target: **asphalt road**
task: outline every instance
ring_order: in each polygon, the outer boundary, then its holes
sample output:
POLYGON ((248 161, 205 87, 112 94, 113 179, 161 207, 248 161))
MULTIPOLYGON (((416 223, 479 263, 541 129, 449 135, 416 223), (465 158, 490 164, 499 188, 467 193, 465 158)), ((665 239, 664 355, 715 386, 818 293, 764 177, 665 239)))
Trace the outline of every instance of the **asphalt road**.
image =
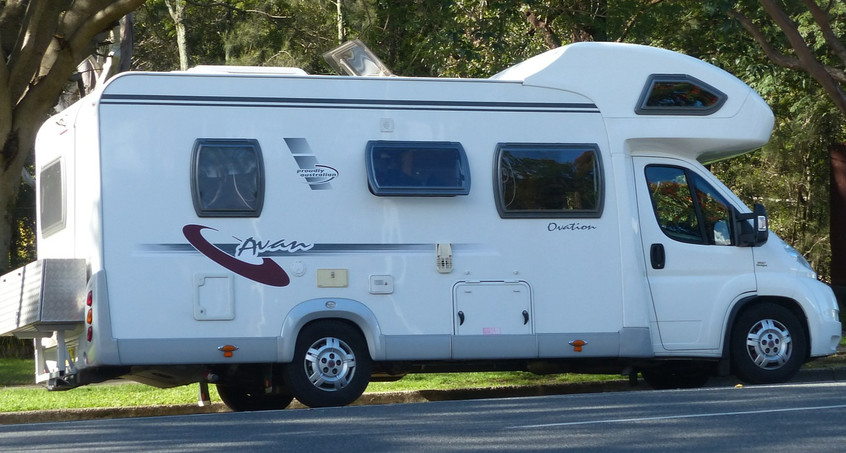
POLYGON ((684 451, 688 452, 777 451, 829 452, 846 450, 846 383, 826 382, 768 386, 671 391, 626 392, 438 402, 246 413, 221 413, 182 416, 135 418, 0 426, 0 451, 55 451, 62 448, 77 451, 207 451, 239 449, 245 451, 339 451, 349 452, 442 451, 624 451, 631 452, 684 451))

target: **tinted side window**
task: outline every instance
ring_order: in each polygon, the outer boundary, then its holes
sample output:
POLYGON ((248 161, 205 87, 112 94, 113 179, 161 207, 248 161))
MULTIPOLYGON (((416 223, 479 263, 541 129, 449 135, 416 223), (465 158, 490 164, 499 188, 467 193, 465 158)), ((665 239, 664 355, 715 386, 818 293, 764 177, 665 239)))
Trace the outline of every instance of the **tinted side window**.
POLYGON ((669 237, 680 242, 716 245, 732 245, 731 222, 731 211, 727 202, 712 186, 699 176, 682 168, 663 166, 647 166, 646 177, 656 218, 663 232, 669 237))
POLYGON ((731 211, 728 203, 714 188, 698 175, 693 174, 692 177, 696 191, 696 195, 702 218, 702 223, 705 230, 705 236, 708 244, 719 245, 732 245, 731 224, 731 211))
POLYGON ((255 217, 260 215, 263 202, 264 182, 262 157, 258 142, 254 140, 232 140, 200 139, 195 142, 192 164, 192 188, 195 210, 199 216, 246 217, 255 217))
POLYGON ((57 160, 43 167, 39 175, 40 210, 41 232, 43 236, 47 236, 64 228, 65 224, 65 195, 61 161, 57 160))
POLYGON ((595 145, 543 144, 500 144, 497 149, 496 162, 495 193, 500 217, 600 217, 602 208, 602 178, 598 149, 595 145))
POLYGON ((686 115, 707 115, 716 111, 720 108, 727 98, 725 94, 705 83, 693 77, 685 75, 677 75, 657 74, 652 76, 648 79, 635 111, 639 114, 686 115))
POLYGON ((379 196, 452 196, 469 194, 470 186, 470 176, 468 162, 463 148, 459 143, 449 142, 412 142, 372 141, 367 143, 366 152, 368 182, 372 193, 379 196))

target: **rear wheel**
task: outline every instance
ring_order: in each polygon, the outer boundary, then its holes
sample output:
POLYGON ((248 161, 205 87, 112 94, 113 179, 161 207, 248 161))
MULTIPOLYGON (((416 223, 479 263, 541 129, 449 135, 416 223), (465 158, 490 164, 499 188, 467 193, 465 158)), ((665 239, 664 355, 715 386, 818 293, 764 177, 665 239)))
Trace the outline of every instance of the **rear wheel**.
POLYGON ((737 319, 731 337, 731 356, 734 374, 740 379, 753 384, 761 384, 785 382, 794 376, 806 359, 807 342, 803 326, 795 314, 783 306, 770 303, 762 303, 745 310, 737 319))
POLYGON ((263 388, 238 384, 217 384, 218 393, 221 399, 227 407, 234 411, 251 411, 283 409, 289 405, 294 397, 281 389, 273 388, 270 394, 263 388))
POLYGON ((700 388, 706 384, 712 373, 703 367, 683 366, 672 366, 669 365, 656 368, 646 369, 641 372, 645 382, 654 389, 681 389, 700 388))
POLYGON ((341 321, 322 321, 306 326, 301 332, 296 343, 293 361, 283 367, 283 376, 286 385, 300 402, 309 407, 343 406, 355 401, 364 391, 369 383, 372 367, 372 361, 365 341, 359 330, 341 321))

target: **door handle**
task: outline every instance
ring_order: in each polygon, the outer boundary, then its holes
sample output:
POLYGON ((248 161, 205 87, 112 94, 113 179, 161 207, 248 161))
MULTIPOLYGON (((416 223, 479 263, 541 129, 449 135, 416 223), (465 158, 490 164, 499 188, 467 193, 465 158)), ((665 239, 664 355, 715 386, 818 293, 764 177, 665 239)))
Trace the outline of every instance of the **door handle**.
POLYGON ((524 325, 526 325, 528 323, 529 319, 529 314, 525 309, 524 311, 523 309, 522 314, 524 321, 524 325))
POLYGON ((662 244, 656 243, 651 245, 650 250, 650 259, 653 269, 663 269, 665 266, 666 257, 665 254, 665 250, 662 244))
POLYGON ((465 316, 463 312, 464 311, 458 311, 459 325, 459 326, 463 325, 463 324, 465 320, 465 316))

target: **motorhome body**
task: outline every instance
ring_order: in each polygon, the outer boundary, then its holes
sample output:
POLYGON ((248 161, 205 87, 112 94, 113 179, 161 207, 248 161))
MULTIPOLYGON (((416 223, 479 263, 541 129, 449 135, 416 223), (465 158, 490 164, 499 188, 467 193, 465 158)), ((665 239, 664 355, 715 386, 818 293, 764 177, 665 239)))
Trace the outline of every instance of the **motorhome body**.
POLYGON ((748 382, 788 380, 806 359, 833 354, 841 336, 836 300, 801 258, 767 230, 764 213, 751 211, 700 164, 744 153, 767 142, 774 121, 768 106, 751 88, 715 66, 669 51, 634 45, 584 43, 549 51, 488 79, 380 78, 209 71, 123 74, 44 124, 37 141, 39 184, 38 265, 82 267, 85 279, 75 278, 70 319, 11 324, 4 331, 39 339, 40 381, 74 386, 122 375, 161 386, 216 381, 226 402, 237 409, 285 406, 292 396, 312 406, 345 404, 360 396, 373 372, 396 373, 442 367, 576 368, 582 364, 641 370, 657 385, 702 383, 702 370, 682 365, 721 362, 748 382))

